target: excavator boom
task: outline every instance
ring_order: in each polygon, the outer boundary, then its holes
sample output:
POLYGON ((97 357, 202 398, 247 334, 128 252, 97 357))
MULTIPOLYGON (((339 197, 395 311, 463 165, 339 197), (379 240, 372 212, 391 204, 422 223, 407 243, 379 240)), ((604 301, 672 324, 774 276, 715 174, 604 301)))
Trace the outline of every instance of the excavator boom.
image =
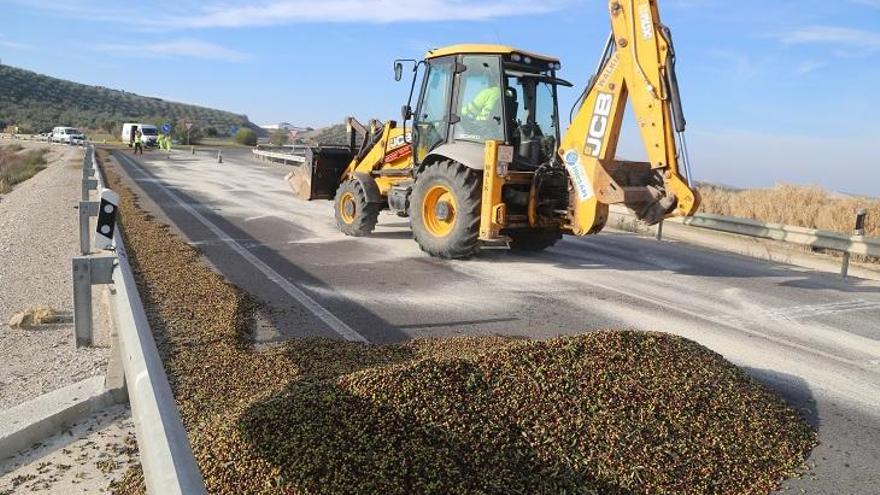
POLYGON ((597 71, 584 93, 570 127, 562 137, 559 155, 568 173, 574 193, 571 200, 567 229, 578 236, 597 232, 605 226, 609 204, 625 204, 647 223, 657 223, 667 217, 692 215, 699 206, 699 196, 689 183, 689 170, 685 176, 682 169, 688 166, 684 134, 685 122, 680 102, 674 64, 675 56, 669 30, 661 24, 656 0, 612 0, 609 4, 612 32, 597 71), (648 163, 622 162, 615 158, 627 101, 631 105, 648 158, 648 163), (676 145, 676 134, 681 138, 676 145))

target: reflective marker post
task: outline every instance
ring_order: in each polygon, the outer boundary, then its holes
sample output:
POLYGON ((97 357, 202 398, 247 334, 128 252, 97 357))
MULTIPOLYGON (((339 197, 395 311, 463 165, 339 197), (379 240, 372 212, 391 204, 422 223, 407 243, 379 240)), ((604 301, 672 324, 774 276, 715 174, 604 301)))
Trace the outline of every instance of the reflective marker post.
MULTIPOLYGON (((854 235, 860 237, 865 235, 865 227, 867 214, 867 210, 864 208, 860 208, 856 213, 856 223, 854 235)), ((841 270, 841 275, 843 279, 847 279, 850 260, 850 252, 844 252, 841 270)))

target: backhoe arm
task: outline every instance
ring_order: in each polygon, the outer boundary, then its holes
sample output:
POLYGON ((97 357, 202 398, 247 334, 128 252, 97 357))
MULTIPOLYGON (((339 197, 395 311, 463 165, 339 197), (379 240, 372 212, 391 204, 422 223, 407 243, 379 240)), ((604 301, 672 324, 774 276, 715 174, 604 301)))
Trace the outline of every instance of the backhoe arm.
POLYGON ((591 81, 570 127, 562 138, 559 153, 573 187, 566 229, 578 236, 599 232, 607 222, 609 204, 625 204, 642 219, 653 224, 671 216, 688 216, 695 213, 699 205, 699 196, 683 175, 680 165, 687 167, 686 146, 683 135, 685 123, 680 104, 674 69, 674 53, 669 32, 661 23, 656 0, 612 0, 609 5, 612 24, 612 34, 597 73, 591 81), (627 101, 631 102, 633 111, 649 161, 645 163, 616 161, 616 152, 627 101), (676 146, 676 133, 681 138, 680 145, 676 146))

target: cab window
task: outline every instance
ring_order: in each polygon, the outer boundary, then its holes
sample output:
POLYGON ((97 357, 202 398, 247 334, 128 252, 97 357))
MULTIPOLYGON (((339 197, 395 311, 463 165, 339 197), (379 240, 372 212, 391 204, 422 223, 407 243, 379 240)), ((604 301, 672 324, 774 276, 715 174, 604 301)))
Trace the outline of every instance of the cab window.
POLYGON ((457 108, 459 120, 454 127, 454 136, 456 140, 470 141, 482 143, 488 140, 504 140, 503 107, 505 100, 501 83, 500 68, 500 61, 497 56, 467 55, 461 58, 465 69, 461 74, 458 104, 457 108))
POLYGON ((507 91, 512 95, 508 112, 510 140, 516 151, 518 161, 535 166, 550 160, 556 150, 559 131, 556 127, 556 102, 554 88, 550 83, 543 81, 535 75, 518 72, 506 72, 507 91))

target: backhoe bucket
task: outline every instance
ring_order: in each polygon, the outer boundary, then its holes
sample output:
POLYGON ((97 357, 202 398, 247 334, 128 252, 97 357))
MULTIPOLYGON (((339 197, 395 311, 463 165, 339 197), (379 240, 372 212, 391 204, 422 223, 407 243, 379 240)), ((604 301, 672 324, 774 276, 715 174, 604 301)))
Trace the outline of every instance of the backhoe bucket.
POLYGON ((295 195, 302 200, 326 199, 333 199, 340 182, 341 176, 350 163, 353 157, 353 153, 349 147, 341 146, 320 146, 307 148, 304 163, 293 170, 286 178, 295 195))

